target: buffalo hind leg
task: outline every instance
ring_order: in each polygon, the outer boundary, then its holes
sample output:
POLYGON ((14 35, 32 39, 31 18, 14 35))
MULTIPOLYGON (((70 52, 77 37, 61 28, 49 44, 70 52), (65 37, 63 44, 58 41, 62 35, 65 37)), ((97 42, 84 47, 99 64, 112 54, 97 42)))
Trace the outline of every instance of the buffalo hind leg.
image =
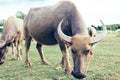
POLYGON ((48 64, 46 60, 45 59, 42 49, 42 45, 38 43, 37 43, 36 47, 38 51, 41 58, 42 65, 43 64, 48 64))
POLYGON ((22 53, 21 50, 21 40, 18 40, 17 43, 17 58, 18 60, 22 60, 21 53, 22 53))
POLYGON ((15 47, 14 43, 11 44, 12 50, 12 59, 10 60, 15 60, 15 52, 14 47, 15 47))
POLYGON ((31 66, 31 64, 29 58, 29 51, 31 43, 31 39, 33 39, 29 36, 25 36, 25 43, 26 51, 25 49, 26 55, 26 61, 25 62, 27 67, 31 66))

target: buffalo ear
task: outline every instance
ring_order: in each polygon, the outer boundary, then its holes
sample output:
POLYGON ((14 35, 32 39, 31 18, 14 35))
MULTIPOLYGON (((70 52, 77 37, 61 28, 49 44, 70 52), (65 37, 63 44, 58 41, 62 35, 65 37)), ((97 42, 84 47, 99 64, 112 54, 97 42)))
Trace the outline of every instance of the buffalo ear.
POLYGON ((89 55, 91 57, 93 57, 93 53, 92 50, 90 50, 89 55))
POLYGON ((62 40, 68 47, 72 45, 72 42, 68 42, 64 40, 62 40))
POLYGON ((67 46, 72 46, 72 43, 68 42, 67 41, 67 46))
POLYGON ((94 43, 92 43, 88 44, 92 47, 93 47, 94 43))

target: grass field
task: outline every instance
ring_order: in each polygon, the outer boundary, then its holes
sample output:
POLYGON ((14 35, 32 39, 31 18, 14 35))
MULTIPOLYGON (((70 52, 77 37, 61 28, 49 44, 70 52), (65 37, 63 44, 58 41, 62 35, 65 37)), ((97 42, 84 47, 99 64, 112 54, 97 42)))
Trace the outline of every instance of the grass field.
MULTIPOLYGON (((4 64, 2 65, 0 65, 0 80, 78 80, 76 79, 70 75, 67 75, 64 70, 64 69, 55 70, 54 68, 60 66, 61 57, 61 53, 59 49, 58 45, 52 46, 44 46, 44 51, 46 59, 49 63, 49 65, 42 65, 40 62, 40 58, 38 53, 35 47, 36 47, 36 42, 32 42, 30 50, 30 59, 32 63, 32 67, 29 68, 25 67, 25 47, 23 47, 23 56, 22 54, 23 60, 21 61, 16 61, 18 60, 11 61, 11 50, 9 50, 9 52, 6 58, 6 60, 4 64)), ((109 32, 107 36, 99 43, 93 48, 93 52, 94 54, 93 58, 90 59, 90 63, 89 68, 87 72, 87 76, 86 80, 120 80, 120 37, 116 37, 116 34, 114 33, 109 32)), ((69 55, 71 56, 71 54, 69 55)), ((69 58, 71 59, 71 57, 69 58)), ((72 64, 72 61, 71 62, 72 64)))

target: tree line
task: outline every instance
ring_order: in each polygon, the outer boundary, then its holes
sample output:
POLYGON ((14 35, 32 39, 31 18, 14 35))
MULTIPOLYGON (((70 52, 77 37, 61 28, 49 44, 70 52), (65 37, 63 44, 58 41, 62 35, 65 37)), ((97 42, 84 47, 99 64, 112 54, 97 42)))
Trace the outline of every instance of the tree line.
MULTIPOLYGON (((114 30, 120 29, 120 24, 109 24, 111 25, 106 25, 107 30, 116 31, 114 30)), ((100 31, 101 29, 102 31, 102 26, 99 26, 99 24, 96 28, 96 30, 100 31)))

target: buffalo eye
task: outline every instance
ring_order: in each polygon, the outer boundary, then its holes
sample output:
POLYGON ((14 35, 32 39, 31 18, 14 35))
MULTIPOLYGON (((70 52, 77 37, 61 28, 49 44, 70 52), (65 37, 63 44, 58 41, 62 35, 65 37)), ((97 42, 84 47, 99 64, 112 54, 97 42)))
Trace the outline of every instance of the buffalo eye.
POLYGON ((86 55, 91 51, 89 50, 85 50, 83 53, 86 55))
POLYGON ((75 54, 77 53, 77 51, 73 49, 71 49, 72 53, 75 54))

